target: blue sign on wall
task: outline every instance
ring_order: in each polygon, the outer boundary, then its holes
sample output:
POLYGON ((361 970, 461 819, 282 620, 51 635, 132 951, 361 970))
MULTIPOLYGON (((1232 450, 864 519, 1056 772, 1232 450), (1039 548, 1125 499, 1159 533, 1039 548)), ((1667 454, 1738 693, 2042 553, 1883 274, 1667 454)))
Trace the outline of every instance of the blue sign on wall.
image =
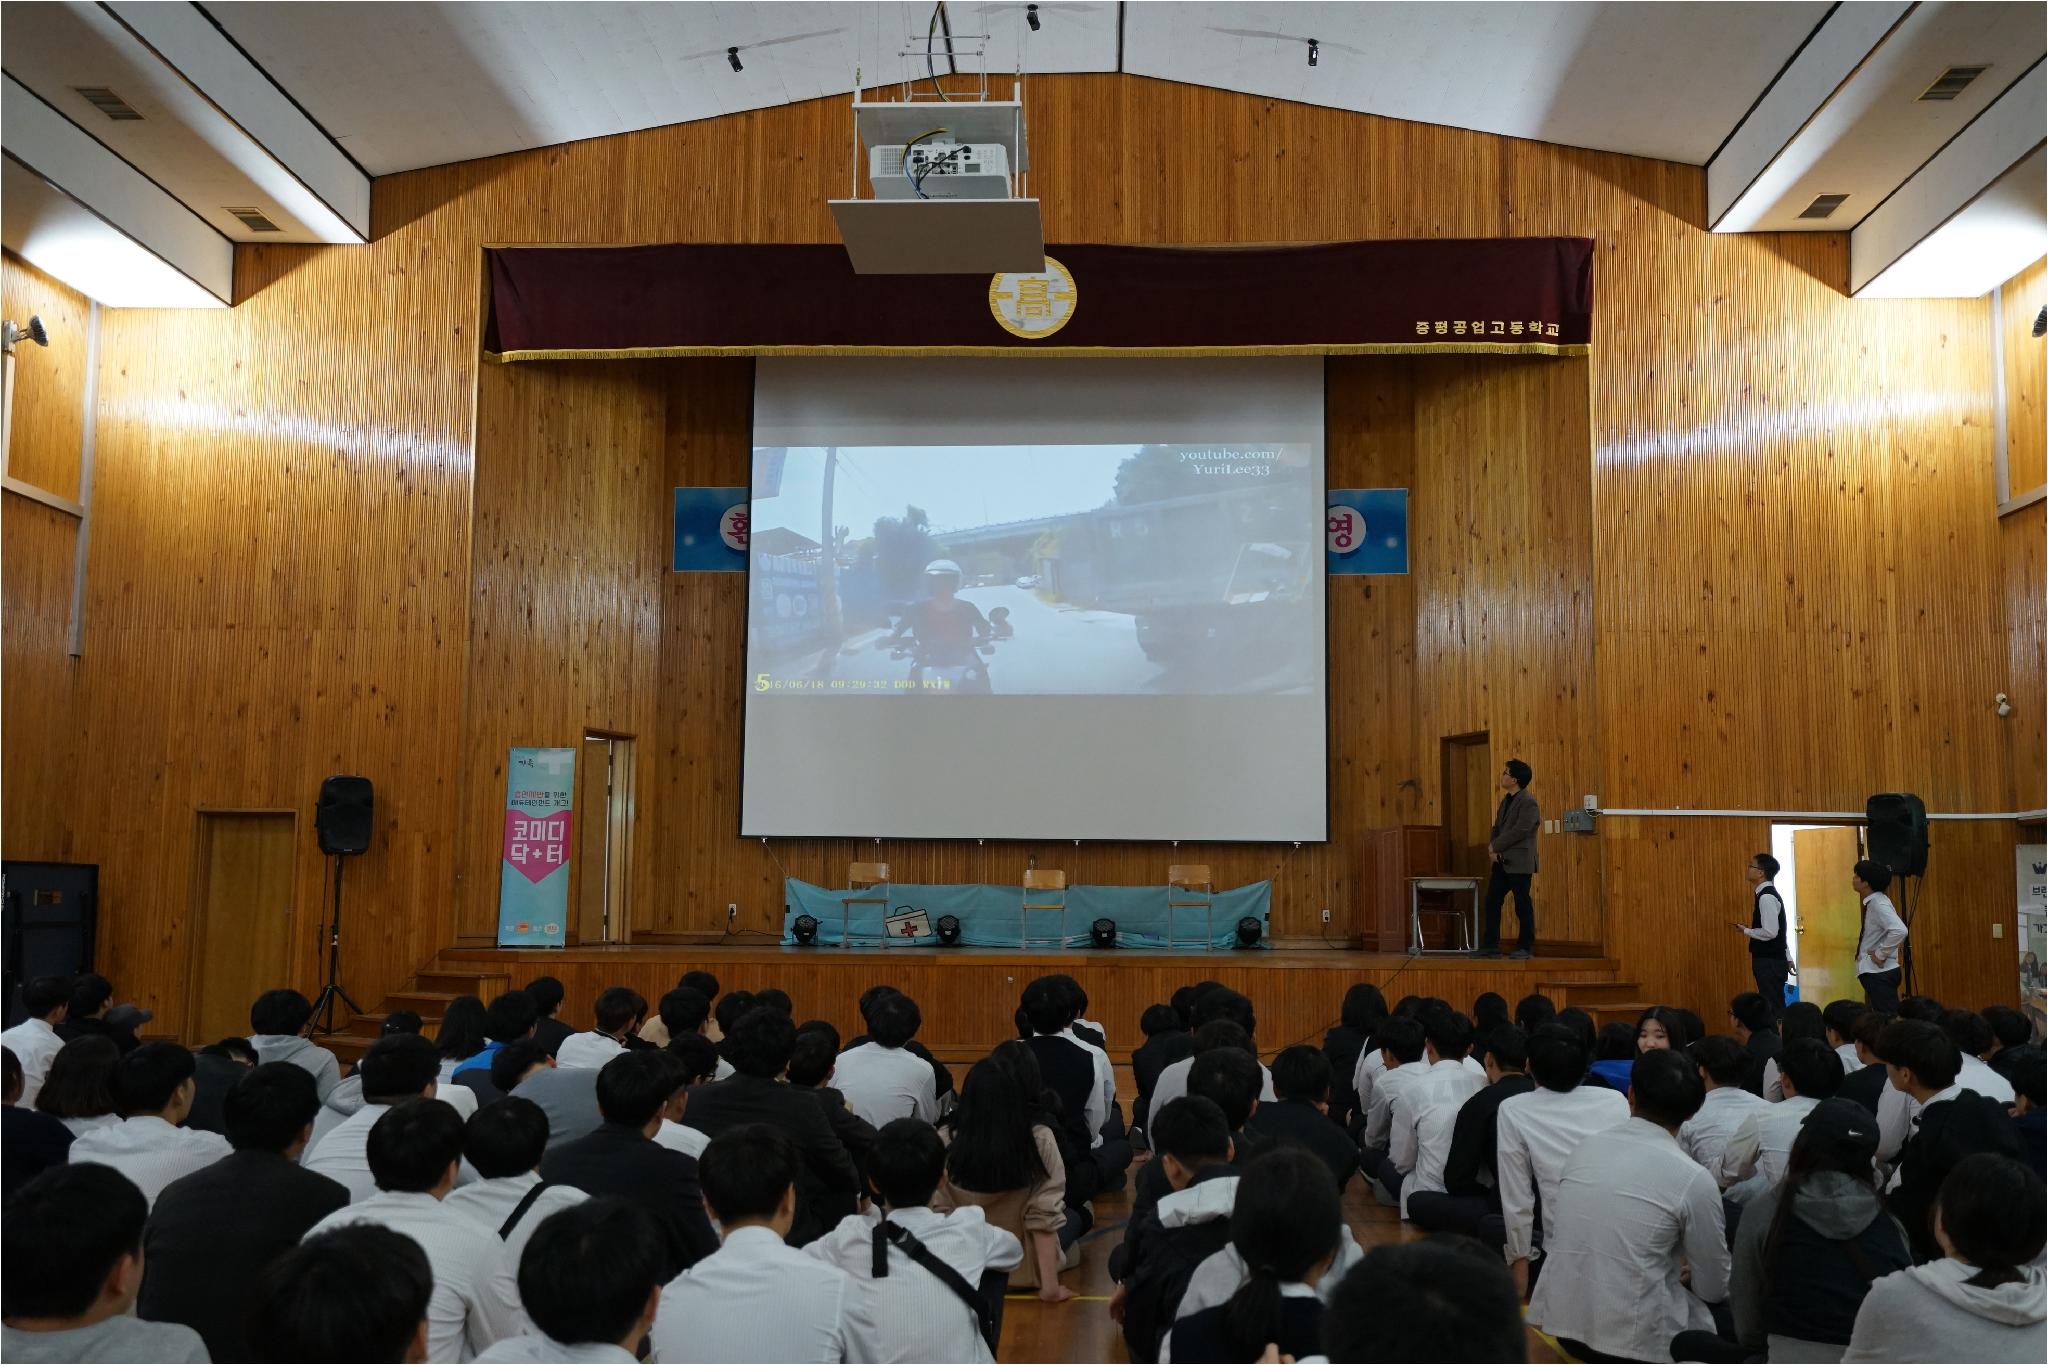
POLYGON ((677 572, 696 571, 746 572, 750 500, 748 488, 677 487, 674 494, 672 569, 677 572))
POLYGON ((1327 495, 1326 529, 1328 573, 1332 575, 1383 574, 1408 574, 1408 489, 1330 489, 1327 495))

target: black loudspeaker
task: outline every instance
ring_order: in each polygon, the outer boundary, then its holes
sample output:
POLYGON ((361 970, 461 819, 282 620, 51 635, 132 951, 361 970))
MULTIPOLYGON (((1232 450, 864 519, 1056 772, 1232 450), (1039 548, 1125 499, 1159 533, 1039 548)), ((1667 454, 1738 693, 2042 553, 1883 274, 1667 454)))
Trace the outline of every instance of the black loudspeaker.
POLYGON ((315 812, 317 837, 322 852, 329 855, 350 856, 362 854, 369 848, 373 824, 373 786, 370 779, 359 776, 337 775, 326 779, 322 784, 315 812))
POLYGON ((1888 867, 1895 876, 1920 876, 1924 874, 1928 855, 1928 827, 1924 805, 1918 796, 1908 793, 1889 793, 1870 796, 1866 805, 1868 832, 1868 857, 1888 867))
POLYGON ((4 969, 4 1023, 10 1027, 22 1019, 18 992, 25 982, 41 976, 72 975, 91 970, 94 963, 97 905, 97 866, 10 860, 0 865, 0 886, 4 886, 4 910, 0 910, 0 969, 4 969))

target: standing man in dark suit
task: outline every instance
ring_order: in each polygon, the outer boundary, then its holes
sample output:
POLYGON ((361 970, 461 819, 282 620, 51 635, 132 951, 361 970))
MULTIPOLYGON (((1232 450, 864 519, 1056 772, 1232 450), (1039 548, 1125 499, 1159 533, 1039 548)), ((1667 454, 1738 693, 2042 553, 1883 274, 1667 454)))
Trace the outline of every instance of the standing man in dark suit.
POLYGON ((1536 931, 1530 881, 1538 869, 1536 838, 1541 826, 1540 806, 1526 788, 1534 776, 1531 767, 1519 759, 1509 759, 1498 782, 1504 794, 1497 809, 1488 846, 1492 865, 1484 905, 1480 945, 1472 952, 1472 957, 1499 958, 1501 906, 1511 892, 1514 898, 1518 923, 1518 944, 1511 957, 1524 960, 1532 957, 1536 931))
POLYGON ((294 1248, 313 1225, 351 1202, 347 1186, 297 1165, 321 1105, 311 1073, 287 1061, 250 1068, 228 1092, 222 1104, 223 1121, 233 1154, 170 1183, 158 1197, 144 1235, 144 1275, 136 1310, 145 1319, 185 1324, 198 1332, 216 1361, 253 1360, 248 1334, 249 1317, 258 1300, 251 1290, 269 1266, 294 1248))

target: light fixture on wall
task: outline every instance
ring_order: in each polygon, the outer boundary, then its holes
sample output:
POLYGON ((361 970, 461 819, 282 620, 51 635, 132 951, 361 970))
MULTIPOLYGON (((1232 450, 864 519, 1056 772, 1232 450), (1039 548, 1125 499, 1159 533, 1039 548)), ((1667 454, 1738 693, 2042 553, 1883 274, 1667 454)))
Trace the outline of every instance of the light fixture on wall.
POLYGON ((1307 41, 1307 65, 1312 68, 1319 65, 1319 40, 1310 37, 1307 41))
POLYGON ((2032 337, 2039 338, 2048 333, 2048 306, 2044 306, 2038 313, 2032 325, 2031 333, 2032 337))
POLYGON ((745 69, 739 56, 739 50, 737 46, 731 46, 726 51, 727 60, 732 70, 737 74, 745 69))
POLYGON ((1039 15, 1039 6, 1033 3, 1026 6, 1026 21, 1030 30, 1034 32, 1039 31, 1041 27, 1041 21, 1039 15))
POLYGON ((0 353, 4 353, 4 359, 0 359, 0 367, 4 367, 4 373, 0 373, 0 452, 6 451, 11 443, 11 417, 14 387, 15 348, 18 342, 25 338, 42 347, 49 346, 49 335, 40 315, 30 315, 26 328, 10 319, 0 323, 0 353))

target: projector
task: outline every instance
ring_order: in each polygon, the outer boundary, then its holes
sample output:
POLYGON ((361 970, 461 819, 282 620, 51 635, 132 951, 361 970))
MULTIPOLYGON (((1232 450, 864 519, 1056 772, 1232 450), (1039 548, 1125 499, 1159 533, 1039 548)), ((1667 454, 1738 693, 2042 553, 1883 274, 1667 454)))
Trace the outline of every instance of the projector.
POLYGON ((1002 200, 1012 198, 1007 151, 1001 143, 958 143, 928 140, 910 147, 906 161, 904 145, 880 145, 870 148, 870 179, 876 200, 913 200, 919 197, 912 180, 919 180, 925 198, 955 200, 1002 200))

